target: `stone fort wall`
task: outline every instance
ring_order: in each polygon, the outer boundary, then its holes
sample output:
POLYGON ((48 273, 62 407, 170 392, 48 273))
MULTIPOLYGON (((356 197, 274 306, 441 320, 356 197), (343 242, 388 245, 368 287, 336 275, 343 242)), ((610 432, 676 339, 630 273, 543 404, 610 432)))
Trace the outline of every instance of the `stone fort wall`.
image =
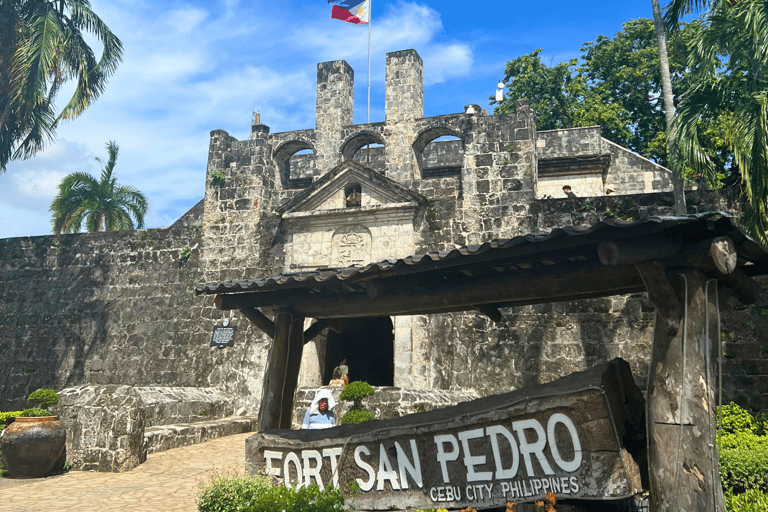
MULTIPOLYGON (((258 409, 269 339, 238 313, 215 310, 212 297, 195 297, 193 287, 200 283, 264 277, 292 271, 294 244, 315 221, 361 232, 370 220, 381 235, 370 238, 371 253, 393 258, 550 230, 564 225, 590 225, 606 217, 639 219, 671 213, 671 186, 667 170, 601 138, 598 127, 537 133, 533 113, 525 102, 518 102, 515 115, 486 116, 476 107, 462 113, 423 118, 422 61, 413 49, 387 55, 385 122, 352 125, 353 70, 343 61, 318 64, 317 120, 313 129, 271 134, 268 126, 256 124, 248 140, 238 141, 222 130, 211 131, 204 199, 170 228, 121 232, 0 239, 0 408, 24 406, 22 398, 38 387, 64 387, 87 384, 109 385, 219 387, 242 402, 238 405, 254 414, 258 409), (356 177, 364 202, 346 208, 328 199, 345 193, 320 179, 331 171, 356 177), (238 327, 235 347, 221 350, 208 346, 213 328, 225 318, 238 327), (405 189, 422 198, 414 217, 382 213, 405 189), (372 181, 348 169, 345 160, 368 161, 365 146, 372 144, 369 168, 382 177, 372 181), (556 187, 570 183, 581 200, 568 201, 556 187), (214 184, 213 173, 224 173, 224 184, 214 184), (301 223, 286 220, 296 214, 304 215, 301 223), (408 232, 396 242, 390 234, 408 232)), ((502 322, 494 323, 478 312, 392 318, 393 384, 403 388, 472 391, 484 395, 547 381, 619 356, 629 361, 636 375, 646 375, 654 310, 643 294, 502 310, 502 322)), ((767 326, 768 304, 762 301, 746 309, 730 303, 723 312, 726 394, 754 407, 768 407, 768 354, 758 337, 767 326)), ((320 385, 328 369, 324 359, 334 336, 326 331, 306 345, 301 385, 320 385)), ((691 193, 691 209, 727 209, 733 206, 720 197, 691 193)))

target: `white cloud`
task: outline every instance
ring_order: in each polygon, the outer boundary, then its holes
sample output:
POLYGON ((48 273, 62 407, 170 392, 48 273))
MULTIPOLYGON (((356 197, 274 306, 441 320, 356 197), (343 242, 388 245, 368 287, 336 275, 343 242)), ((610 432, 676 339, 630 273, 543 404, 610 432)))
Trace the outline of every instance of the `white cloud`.
MULTIPOLYGON (((121 148, 115 172, 120 183, 136 187, 147 195, 151 206, 145 222, 148 227, 168 226, 202 197, 210 129, 224 129, 241 140, 249 136, 251 109, 258 110, 273 132, 309 128, 314 125, 316 63, 344 58, 356 69, 358 110, 364 98, 368 37, 366 28, 329 19, 329 7, 323 2, 316 4, 305 2, 300 9, 290 10, 297 2, 197 2, 174 0, 170 12, 166 4, 141 0, 92 0, 92 8, 124 43, 124 58, 99 100, 77 119, 59 126, 56 143, 29 161, 9 163, 7 175, 0 177, 0 237, 50 233, 49 207, 59 180, 73 171, 86 171, 99 176, 99 166, 92 157, 106 158, 105 142, 115 140, 121 148)), ((425 86, 468 75, 473 65, 472 46, 459 40, 445 42, 440 14, 430 7, 413 2, 400 2, 387 6, 379 18, 373 20, 372 75, 373 84, 372 114, 383 119, 383 100, 374 94, 383 95, 384 53, 414 47, 425 61, 425 86)), ((71 85, 60 93, 60 107, 71 93, 71 85)))

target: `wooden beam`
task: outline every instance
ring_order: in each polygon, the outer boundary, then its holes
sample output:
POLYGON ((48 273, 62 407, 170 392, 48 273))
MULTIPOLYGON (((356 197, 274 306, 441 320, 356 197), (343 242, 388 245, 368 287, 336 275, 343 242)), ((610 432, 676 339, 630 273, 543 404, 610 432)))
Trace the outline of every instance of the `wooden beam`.
POLYGON ((605 265, 611 266, 620 265, 634 265, 652 260, 669 258, 675 256, 680 252, 682 245, 680 241, 659 239, 657 243, 649 246, 648 241, 626 241, 628 240, 614 242, 610 241, 603 242, 598 245, 598 256, 601 262, 605 265))
MULTIPOLYGON (((250 321, 273 340, 275 336, 275 323, 257 309, 252 307, 240 308, 240 312, 250 321)), ((220 302, 221 295, 218 295, 215 301, 220 302)))
POLYGON ((282 393, 285 382, 289 345, 289 337, 292 324, 292 316, 287 312, 278 312, 275 316, 275 333, 274 340, 269 350, 267 363, 265 371, 261 403, 259 412, 258 423, 259 431, 280 428, 281 419, 282 393))
POLYGON ((289 345, 284 384, 282 391, 282 402, 280 420, 280 428, 290 430, 292 417, 294 396, 298 381, 304 342, 304 318, 300 316, 293 316, 288 341, 289 345))
POLYGON ((655 512, 670 512, 684 510, 703 512, 724 512, 724 504, 720 480, 716 444, 716 366, 719 338, 717 280, 708 280, 702 272, 690 272, 671 280, 675 295, 686 307, 682 326, 674 335, 670 335, 660 309, 655 310, 657 315, 650 368, 647 407, 651 509, 655 512))
POLYGON ((439 271, 424 273, 418 280, 409 275, 379 280, 373 297, 367 293, 311 294, 307 290, 298 289, 261 293, 257 292, 222 295, 221 309, 239 309, 246 306, 257 307, 273 306, 293 309, 305 317, 320 318, 351 318, 369 316, 388 316, 439 313, 475 309, 484 304, 530 303, 551 302, 643 291, 644 284, 638 273, 621 266, 606 267, 595 258, 590 261, 571 262, 554 267, 544 266, 528 270, 510 270, 500 273, 468 277, 460 272, 446 273, 439 271))
POLYGON ((310 326, 304 333, 304 343, 306 344, 320 334, 328 326, 325 320, 318 320, 310 326))
POLYGON ((663 265, 657 261, 652 261, 635 265, 646 287, 648 296, 654 305, 665 326, 665 331, 669 336, 673 336, 677 333, 679 325, 683 312, 681 305, 675 293, 665 272, 663 265))
POLYGON ((267 365, 265 371, 262 398, 258 421, 259 431, 282 428, 290 430, 293 399, 297 381, 303 348, 303 318, 288 311, 279 311, 275 316, 275 334, 273 343, 269 351, 267 365))

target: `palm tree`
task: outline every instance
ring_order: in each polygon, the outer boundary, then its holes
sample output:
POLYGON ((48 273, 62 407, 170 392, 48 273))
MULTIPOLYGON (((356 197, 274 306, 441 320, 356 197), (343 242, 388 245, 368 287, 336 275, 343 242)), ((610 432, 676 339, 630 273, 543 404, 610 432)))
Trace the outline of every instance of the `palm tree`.
MULTIPOLYGON (((652 6, 654 18, 654 25, 659 53, 662 87, 666 118, 667 134, 670 131, 675 114, 674 99, 671 81, 665 29, 662 19, 658 0, 652 0, 652 6)), ((672 169, 672 176, 675 204, 675 212, 678 216, 687 214, 682 173, 677 148, 671 138, 667 137, 667 146, 670 165, 672 169)))
MULTIPOLYGON (((141 192, 132 187, 117 184, 115 179, 112 175, 118 154, 118 146, 113 140, 107 143, 109 157, 106 166, 102 167, 101 180, 99 181, 89 174, 78 172, 66 176, 59 186, 59 193, 51 204, 50 211, 53 215, 53 232, 58 233, 78 233, 84 220, 88 232, 121 230, 135 228, 131 215, 136 219, 136 227, 142 228, 148 207, 147 199, 141 192)), ((102 161, 97 156, 96 161, 102 161)))
POLYGON ((735 4, 737 0, 727 0, 727 3, 723 0, 671 0, 666 7, 664 18, 668 29, 672 30, 676 30, 679 25, 680 18, 687 15, 715 9, 724 3, 735 4))
POLYGON ((0 0, 0 172, 13 159, 28 158, 42 149, 45 143, 53 138, 57 124, 61 120, 77 118, 103 92, 108 78, 122 59, 122 43, 90 8, 90 0, 0 0), (56 112, 54 100, 62 85, 73 78, 78 82, 70 100, 60 113, 56 112), (104 46, 99 60, 84 39, 85 31, 95 35, 104 46))
POLYGON ((763 0, 740 0, 734 3, 722 2, 710 11, 708 28, 702 32, 697 49, 689 63, 697 77, 696 84, 681 100, 671 135, 679 146, 682 156, 697 170, 712 170, 712 162, 699 143, 698 122, 705 117, 728 113, 731 121, 727 139, 733 151, 734 163, 740 172, 742 189, 742 223, 757 240, 768 245, 768 209, 765 202, 768 197, 768 44, 768 4, 763 0))

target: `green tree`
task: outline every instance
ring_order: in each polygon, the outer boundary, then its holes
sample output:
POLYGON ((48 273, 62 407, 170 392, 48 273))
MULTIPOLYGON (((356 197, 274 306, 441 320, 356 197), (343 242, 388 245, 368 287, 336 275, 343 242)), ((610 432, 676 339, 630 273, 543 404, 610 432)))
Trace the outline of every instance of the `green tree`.
POLYGON ((666 7, 664 17, 667 27, 672 30, 676 30, 679 26, 680 18, 687 15, 701 13, 709 9, 713 9, 724 3, 735 3, 735 0, 728 0, 728 2, 723 2, 723 0, 671 0, 666 7))
MULTIPOLYGON (((549 66, 542 62, 539 49, 507 63, 503 81, 507 84, 505 98, 493 109, 496 114, 513 113, 515 99, 528 98, 537 117, 537 128, 544 130, 594 125, 600 125, 604 137, 663 165, 668 165, 665 114, 658 47, 653 22, 648 19, 639 19, 623 23, 623 29, 612 38, 601 35, 582 46, 581 65, 575 58, 568 62, 549 66)), ((671 81, 675 90, 687 90, 690 82, 685 74, 690 45, 702 28, 700 21, 693 21, 671 36, 669 43, 669 54, 671 81)))
POLYGON ((53 138, 57 124, 62 120, 77 118, 103 92, 108 78, 122 59, 122 43, 92 10, 88 0, 0 0, 0 171, 5 170, 6 164, 14 159, 31 157, 53 138), (75 80, 77 84, 72 96, 61 112, 57 113, 54 101, 62 85, 69 80, 75 80), (92 33, 104 45, 101 56, 98 60, 84 38, 85 33, 92 33))
MULTIPOLYGON (((142 228, 148 205, 146 197, 135 188, 118 184, 112 175, 118 155, 118 146, 113 140, 106 145, 109 157, 106 166, 102 168, 101 178, 99 182, 90 174, 79 172, 66 176, 58 187, 59 193, 51 204, 50 211, 53 215, 53 232, 58 233, 74 233, 79 231, 84 220, 88 232, 121 230, 135 228, 131 215, 136 219, 136 227, 142 228)), ((100 159, 95 159, 101 163, 100 159)))
POLYGON ((724 119, 727 127, 726 140, 733 152, 734 164, 741 176, 740 181, 743 193, 741 222, 762 244, 768 244, 768 224, 766 202, 768 195, 768 81, 766 77, 768 68, 768 4, 763 0, 740 0, 733 3, 719 3, 711 9, 708 18, 709 26, 700 34, 695 53, 690 60, 695 85, 682 97, 671 135, 679 146, 683 157, 695 168, 703 171, 712 169, 715 163, 702 145, 700 136, 702 119, 724 119))

